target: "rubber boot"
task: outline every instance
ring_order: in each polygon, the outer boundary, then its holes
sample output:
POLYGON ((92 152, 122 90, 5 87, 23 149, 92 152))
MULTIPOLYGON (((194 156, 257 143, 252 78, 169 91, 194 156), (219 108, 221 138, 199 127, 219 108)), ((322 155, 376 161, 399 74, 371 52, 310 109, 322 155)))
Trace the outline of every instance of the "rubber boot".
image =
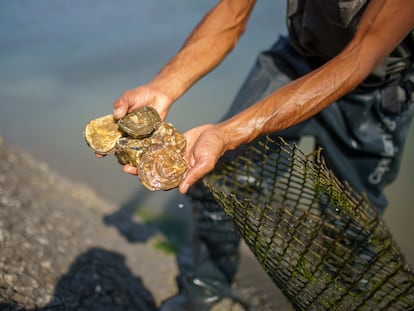
POLYGON ((221 207, 217 205, 212 196, 206 188, 199 183, 190 190, 190 198, 192 202, 194 219, 192 248, 190 258, 191 263, 186 265, 186 269, 181 269, 180 274, 177 278, 177 282, 179 290, 178 294, 164 301, 159 311, 205 311, 209 310, 224 297, 232 299, 243 305, 245 304, 231 291, 231 284, 237 271, 240 260, 239 250, 240 238, 236 231, 232 222, 221 207))

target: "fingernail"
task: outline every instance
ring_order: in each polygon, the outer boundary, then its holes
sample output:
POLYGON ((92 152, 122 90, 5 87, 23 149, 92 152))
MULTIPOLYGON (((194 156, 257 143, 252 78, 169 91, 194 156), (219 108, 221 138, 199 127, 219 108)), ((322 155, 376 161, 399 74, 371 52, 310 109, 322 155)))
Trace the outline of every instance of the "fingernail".
POLYGON ((113 113, 115 118, 119 118, 123 116, 123 109, 119 107, 115 109, 114 109, 113 113))
POLYGON ((187 192, 189 186, 188 183, 184 183, 182 187, 181 188, 181 193, 183 193, 183 194, 187 192))

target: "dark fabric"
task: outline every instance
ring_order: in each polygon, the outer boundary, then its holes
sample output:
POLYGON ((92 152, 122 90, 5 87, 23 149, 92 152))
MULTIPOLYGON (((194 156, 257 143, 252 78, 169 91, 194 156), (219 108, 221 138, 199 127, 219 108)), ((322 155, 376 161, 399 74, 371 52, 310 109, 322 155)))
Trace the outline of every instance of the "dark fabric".
MULTIPOLYGON (((282 136, 289 142, 298 141, 301 137, 309 135, 315 137, 318 146, 323 148, 323 155, 329 167, 341 181, 349 183, 356 191, 366 193, 373 206, 382 214, 388 203, 383 191, 385 186, 391 183, 397 176, 407 132, 414 112, 413 99, 413 84, 409 78, 413 75, 407 75, 405 80, 398 86, 389 86, 385 88, 359 88, 332 104, 314 117, 295 126, 274 134, 275 137, 282 136), (390 111, 389 107, 399 107, 398 111, 390 111)), ((239 264, 239 237, 232 222, 205 187, 199 182, 188 191, 193 204, 195 215, 194 247, 195 251, 193 277, 211 277, 229 285, 236 274, 239 264)), ((292 47, 287 38, 282 37, 271 49, 260 54, 248 77, 242 86, 230 108, 223 118, 225 119, 245 109, 290 81, 308 73, 311 69, 307 62, 292 47)), ((243 152, 243 145, 233 152, 243 152)), ((220 160, 231 158, 231 153, 220 160)))
POLYGON ((216 280, 220 280, 224 284, 230 285, 234 278, 239 266, 240 260, 238 249, 239 249, 240 238, 231 219, 226 214, 222 208, 217 204, 212 195, 206 187, 200 182, 191 188, 189 192, 194 211, 195 226, 194 231, 196 235, 194 240, 195 272, 195 276, 199 278, 212 278, 216 280))
MULTIPOLYGON (((315 137, 318 146, 323 148, 323 155, 329 167, 341 181, 348 182, 357 192, 365 192, 375 208, 382 214, 388 203, 383 192, 384 187, 392 182, 397 175, 406 136, 414 111, 413 104, 413 74, 408 69, 403 72, 398 70, 394 83, 371 83, 370 87, 362 86, 329 106, 316 116, 298 125, 274 134, 283 137, 288 141, 298 141, 301 137, 309 135, 315 137), (381 87, 372 87, 372 85, 381 85, 381 87)), ((337 30, 327 27, 328 18, 306 20, 306 25, 316 26, 307 30, 305 37, 299 38, 296 30, 303 22, 300 16, 294 16, 305 7, 291 8, 289 12, 290 32, 293 40, 282 37, 271 49, 260 54, 255 64, 228 111, 222 119, 226 119, 250 106, 292 80, 305 74, 324 61, 334 56, 352 36, 353 32, 347 30, 339 36, 337 30), (319 39, 314 37, 318 30, 326 27, 319 39), (307 49, 298 49, 298 42, 307 49), (343 36, 343 41, 335 41, 343 36), (296 43, 294 48, 290 42, 296 43), (313 48, 308 47, 313 44, 313 48)), ((188 278, 202 277, 213 278, 224 284, 230 284, 236 274, 239 264, 239 245, 240 239, 230 219, 215 202, 204 186, 198 183, 189 190, 189 195, 193 203, 195 215, 194 246, 194 270, 188 278)), ((292 1, 302 6, 306 2, 310 11, 315 12, 314 7, 325 13, 337 8, 332 5, 338 1, 292 1)), ((360 10, 351 12, 346 10, 333 17, 347 26, 355 26, 356 20, 360 15, 360 10)), ((242 146, 232 152, 244 152, 242 146)), ((343 6, 353 1, 339 1, 343 6)), ((363 1, 359 9, 363 8, 367 1, 363 1)), ((226 156, 220 161, 225 161, 226 156)))
POLYGON ((357 24, 368 0, 355 0, 351 1, 347 0, 288 0, 288 12, 287 19, 289 34, 293 45, 303 56, 311 58, 316 58, 323 62, 330 59, 339 53, 352 38, 357 24))
MULTIPOLYGON (((413 84, 410 79, 413 75, 405 75, 404 80, 398 85, 390 85, 380 88, 370 88, 360 87, 329 106, 314 117, 302 123, 272 135, 284 137, 287 141, 296 141, 305 136, 312 136, 316 139, 317 145, 323 148, 323 155, 329 167, 339 179, 350 184, 356 191, 366 193, 374 206, 381 213, 387 205, 387 201, 383 191, 385 186, 391 183, 397 175, 404 146, 405 138, 414 112, 413 101, 413 84)), ((288 39, 282 37, 271 49, 260 54, 257 61, 248 78, 242 87, 234 103, 225 116, 226 118, 241 111, 288 82, 309 72, 311 68, 305 60, 291 46, 288 39)))
MULTIPOLYGON (((345 46, 350 42, 355 32, 358 23, 369 1, 370 0, 288 0, 288 5, 287 24, 292 45, 307 61, 314 68, 319 67, 342 51, 345 46)), ((414 30, 405 39, 391 54, 378 65, 364 83, 367 85, 381 85, 391 82, 395 82, 402 72, 413 66, 414 48, 414 30)))

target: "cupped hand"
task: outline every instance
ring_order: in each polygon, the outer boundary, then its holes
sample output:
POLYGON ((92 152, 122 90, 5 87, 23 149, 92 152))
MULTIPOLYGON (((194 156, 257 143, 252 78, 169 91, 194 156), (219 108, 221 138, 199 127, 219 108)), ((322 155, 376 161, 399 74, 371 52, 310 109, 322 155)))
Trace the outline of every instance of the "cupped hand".
POLYGON ((188 163, 188 171, 184 179, 179 186, 179 191, 183 194, 187 192, 188 188, 201 178, 214 169, 215 166, 219 158, 227 151, 225 147, 225 142, 223 134, 216 125, 207 124, 192 129, 183 134, 187 140, 187 146, 185 156, 188 163))
MULTIPOLYGON (((188 171, 184 179, 179 186, 179 190, 182 194, 186 193, 189 187, 212 170, 213 170, 218 160, 226 151, 224 135, 217 125, 207 124, 192 129, 183 134, 185 135, 187 142, 185 157, 188 163, 188 171)), ((157 110, 162 120, 166 118, 172 101, 163 93, 154 88, 149 85, 144 85, 126 92, 114 102, 114 117, 118 119, 137 108, 144 106, 150 106, 157 110)), ((123 172, 136 175, 137 169, 129 165, 124 165, 123 172)))
MULTIPOLYGON (((207 124, 192 129, 183 134, 187 140, 187 146, 185 154, 185 157, 188 164, 188 171, 184 179, 179 186, 179 191, 183 194, 187 192, 188 188, 201 178, 214 169, 215 166, 218 160, 227 150, 225 146, 225 141, 222 133, 217 126, 211 124, 207 124)), ((135 175, 137 174, 137 168, 127 164, 124 167, 124 172, 135 175)))

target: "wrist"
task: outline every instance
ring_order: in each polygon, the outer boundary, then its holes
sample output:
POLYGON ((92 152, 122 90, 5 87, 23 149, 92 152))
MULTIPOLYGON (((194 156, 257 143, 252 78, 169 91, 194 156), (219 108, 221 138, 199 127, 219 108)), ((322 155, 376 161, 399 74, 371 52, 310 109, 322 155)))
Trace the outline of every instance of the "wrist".
POLYGON ((256 136, 256 129, 248 126, 245 124, 239 122, 233 118, 222 122, 216 125, 219 131, 221 132, 224 146, 224 148, 226 151, 234 149, 241 145, 249 142, 253 140, 256 136))
POLYGON ((154 89, 163 94, 168 98, 169 105, 172 105, 176 100, 182 96, 189 87, 184 81, 184 79, 178 78, 179 74, 178 73, 174 74, 170 74, 162 71, 156 75, 152 80, 150 80, 148 84, 154 89))

